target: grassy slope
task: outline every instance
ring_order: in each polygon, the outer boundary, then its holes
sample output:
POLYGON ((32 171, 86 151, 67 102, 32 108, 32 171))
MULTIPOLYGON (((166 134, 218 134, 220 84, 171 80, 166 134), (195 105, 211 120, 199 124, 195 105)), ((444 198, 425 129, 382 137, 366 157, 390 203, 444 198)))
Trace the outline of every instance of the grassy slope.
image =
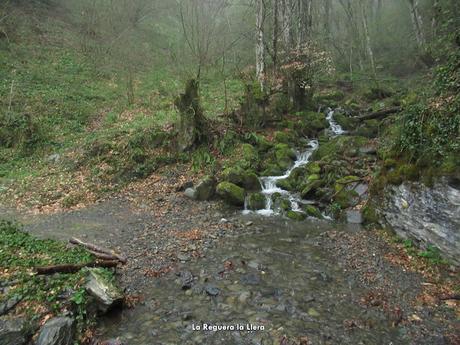
MULTIPOLYGON (((11 43, 1 42, 6 49, 0 49, 0 73, 3 77, 0 81, 0 137, 3 142, 0 146, 0 200, 9 204, 15 198, 27 200, 26 206, 58 203, 64 206, 71 206, 81 199, 94 199, 96 194, 112 188, 123 180, 144 175, 155 168, 155 156, 163 153, 150 149, 149 142, 143 139, 160 127, 168 127, 176 121, 177 115, 173 105, 174 98, 182 91, 183 81, 165 67, 158 67, 140 74, 136 81, 136 101, 134 105, 127 106, 123 84, 114 77, 103 74, 78 51, 62 44, 58 45, 45 41, 38 44, 32 39, 27 42, 11 43), (97 157, 85 157, 102 143, 108 143, 108 151, 116 153, 108 160, 97 157), (110 171, 140 169, 121 177, 105 179, 106 175, 112 175, 110 171), (62 156, 56 164, 46 159, 53 154, 62 156), (146 165, 138 168, 136 158, 142 156, 140 163, 146 165), (75 196, 75 189, 81 189, 75 196)), ((224 112, 223 84, 215 76, 202 80, 202 102, 207 116, 215 118, 224 112)), ((228 80, 227 84, 230 109, 236 105, 242 90, 239 80, 228 80)), ((47 32, 47 36, 59 33, 47 32)))

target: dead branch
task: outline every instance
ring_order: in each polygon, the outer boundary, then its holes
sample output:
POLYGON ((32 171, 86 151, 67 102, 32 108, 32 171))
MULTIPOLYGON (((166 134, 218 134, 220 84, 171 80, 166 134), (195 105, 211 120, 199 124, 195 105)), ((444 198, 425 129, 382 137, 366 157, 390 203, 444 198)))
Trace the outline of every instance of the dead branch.
POLYGON ((380 119, 382 119, 392 114, 400 112, 403 109, 400 107, 394 107, 392 108, 384 109, 379 111, 370 113, 355 117, 356 119, 361 120, 380 119))
POLYGON ((108 249, 102 248, 96 245, 89 243, 84 242, 81 240, 77 238, 70 238, 69 242, 76 245, 79 245, 89 250, 92 254, 101 259, 108 260, 117 260, 124 264, 126 264, 127 260, 127 258, 123 255, 118 254, 108 249))
POLYGON ((42 275, 47 275, 57 273, 75 273, 82 269, 86 267, 97 267, 110 268, 115 267, 119 264, 117 260, 99 260, 101 261, 96 261, 83 264, 65 264, 57 265, 41 266, 33 268, 37 274, 42 275))

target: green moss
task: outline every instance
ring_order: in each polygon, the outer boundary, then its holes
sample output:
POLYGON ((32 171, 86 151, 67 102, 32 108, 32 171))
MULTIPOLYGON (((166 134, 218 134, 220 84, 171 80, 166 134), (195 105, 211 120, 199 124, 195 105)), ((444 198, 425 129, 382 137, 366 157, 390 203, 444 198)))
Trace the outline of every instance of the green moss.
POLYGON ((306 169, 309 174, 320 174, 321 170, 321 167, 319 163, 317 162, 312 162, 308 164, 307 163, 306 169))
POLYGON ((248 196, 248 208, 251 210, 257 210, 264 209, 265 207, 265 205, 266 199, 264 195, 260 193, 253 193, 248 196))
POLYGON ((340 186, 339 188, 336 184, 336 189, 340 190, 336 193, 334 197, 334 201, 343 209, 344 209, 355 206, 359 195, 353 190, 349 190, 345 187, 344 189, 342 185, 338 185, 340 186), (342 189, 337 189, 340 188, 342 189))
POLYGON ((336 186, 336 192, 338 187, 340 190, 343 186, 354 182, 359 182, 361 179, 359 177, 350 175, 348 176, 346 176, 337 180, 336 183, 340 186, 336 186))
POLYGON ((290 210, 286 212, 286 217, 288 217, 290 219, 297 221, 302 221, 306 219, 306 214, 303 214, 305 213, 290 210))
POLYGON ((238 206, 243 206, 245 198, 245 193, 244 189, 240 187, 235 184, 228 182, 222 182, 218 184, 216 190, 217 194, 226 202, 231 205, 238 206))
POLYGON ((275 147, 275 157, 277 165, 283 170, 285 170, 289 168, 292 164, 296 157, 295 151, 287 145, 285 144, 277 144, 275 147))
POLYGON ((228 182, 232 183, 241 187, 248 190, 260 190, 261 188, 260 183, 258 177, 254 172, 245 170, 239 166, 229 168, 225 169, 222 173, 222 180, 228 182))
POLYGON ((301 123, 298 123, 297 129, 301 134, 312 137, 317 135, 317 134, 329 126, 325 116, 323 113, 313 112, 302 112, 297 114, 301 119, 301 123))
POLYGON ((276 143, 287 144, 287 145, 292 144, 295 142, 295 138, 293 134, 289 132, 283 131, 278 131, 274 133, 274 140, 276 143))
POLYGON ((376 224, 379 222, 379 218, 377 213, 373 205, 372 204, 368 204, 362 209, 362 213, 365 225, 366 224, 376 224))
POLYGON ((305 205, 303 208, 303 209, 306 213, 308 216, 313 217, 320 219, 322 219, 324 218, 320 211, 315 207, 311 205, 305 205))

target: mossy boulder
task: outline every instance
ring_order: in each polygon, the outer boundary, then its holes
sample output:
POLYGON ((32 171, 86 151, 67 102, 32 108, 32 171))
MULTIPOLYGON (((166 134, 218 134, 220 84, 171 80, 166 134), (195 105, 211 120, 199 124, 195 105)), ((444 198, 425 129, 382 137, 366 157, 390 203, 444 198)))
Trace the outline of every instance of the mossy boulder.
POLYGON ((284 171, 276 164, 268 164, 263 171, 262 170, 261 176, 279 176, 283 175, 284 171))
POLYGON ((319 163, 317 162, 312 162, 306 165, 306 171, 310 174, 320 174, 321 172, 321 167, 319 163))
POLYGON ((264 209, 265 207, 266 200, 265 196, 261 193, 253 193, 248 196, 248 208, 251 210, 257 210, 264 209))
POLYGON ((297 114, 301 119, 301 123, 299 123, 298 130, 304 135, 311 137, 315 136, 321 131, 328 127, 328 123, 324 114, 323 113, 313 112, 302 112, 297 114))
POLYGON ((322 219, 324 218, 322 214, 319 210, 319 209, 312 205, 305 205, 303 208, 304 211, 308 216, 320 219, 322 219))
POLYGON ((341 178, 336 181, 336 191, 343 188, 343 185, 347 185, 355 182, 359 182, 361 180, 359 177, 350 175, 341 178))
POLYGON ((213 197, 215 193, 216 181, 214 177, 210 176, 206 176, 198 183, 195 189, 196 193, 196 200, 204 201, 205 200, 209 200, 213 197))
POLYGON ((237 185, 230 182, 222 182, 218 184, 216 191, 219 196, 226 202, 231 205, 238 206, 244 206, 245 196, 245 190, 237 185))
POLYGON ((352 151, 359 152, 359 148, 368 144, 370 139, 364 137, 356 136, 338 136, 331 139, 327 141, 321 142, 319 147, 312 156, 313 160, 332 160, 339 156, 343 155, 347 152, 349 153, 352 151))
POLYGON ((264 136, 255 133, 251 133, 246 136, 246 140, 254 147, 260 152, 266 152, 271 149, 274 145, 274 144, 267 140, 264 136))
POLYGON ((222 176, 222 180, 232 183, 238 186, 251 191, 257 191, 261 189, 261 186, 258 177, 255 173, 251 171, 247 171, 237 165, 236 167, 228 168, 223 171, 222 176))
POLYGON ((334 201, 339 205, 341 209, 345 209, 351 207, 356 206, 359 200, 359 196, 358 193, 353 190, 351 190, 346 187, 341 186, 338 192, 337 191, 334 197, 334 201))
POLYGON ((259 161, 259 157, 256 149, 252 145, 248 144, 242 144, 240 150, 237 151, 237 155, 241 154, 241 156, 237 157, 239 166, 243 168, 244 169, 249 169, 256 170, 258 169, 259 161))
POLYGON ((311 198, 315 196, 318 189, 323 185, 323 181, 319 180, 314 180, 306 183, 302 186, 301 195, 303 199, 307 199, 311 198))
POLYGON ((295 161, 296 157, 295 151, 287 145, 285 144, 277 144, 275 147, 275 156, 278 167, 284 170, 288 169, 293 163, 295 161))
POLYGON ((301 212, 291 210, 286 212, 286 217, 293 220, 297 221, 301 221, 305 220, 307 216, 306 214, 301 212))

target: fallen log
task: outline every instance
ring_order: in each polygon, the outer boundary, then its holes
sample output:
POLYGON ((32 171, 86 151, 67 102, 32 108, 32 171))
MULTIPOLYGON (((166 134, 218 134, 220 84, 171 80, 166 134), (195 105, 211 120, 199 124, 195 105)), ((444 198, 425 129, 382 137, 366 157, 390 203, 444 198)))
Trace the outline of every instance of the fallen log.
POLYGON ((66 264, 43 266, 35 267, 34 269, 37 274, 42 275, 47 275, 57 273, 75 273, 86 267, 92 268, 96 267, 109 268, 116 267, 120 263, 116 260, 102 260, 81 264, 66 264))
POLYGON ((69 241, 70 243, 84 247, 89 250, 92 254, 101 259, 106 260, 117 260, 124 264, 126 264, 127 260, 127 258, 123 255, 118 254, 108 249, 102 248, 96 245, 89 243, 84 242, 81 240, 77 238, 71 238, 69 241))
POLYGON ((361 120, 380 119, 382 119, 392 114, 400 112, 402 109, 402 107, 392 107, 394 108, 389 108, 367 114, 362 115, 355 117, 356 119, 361 120))

